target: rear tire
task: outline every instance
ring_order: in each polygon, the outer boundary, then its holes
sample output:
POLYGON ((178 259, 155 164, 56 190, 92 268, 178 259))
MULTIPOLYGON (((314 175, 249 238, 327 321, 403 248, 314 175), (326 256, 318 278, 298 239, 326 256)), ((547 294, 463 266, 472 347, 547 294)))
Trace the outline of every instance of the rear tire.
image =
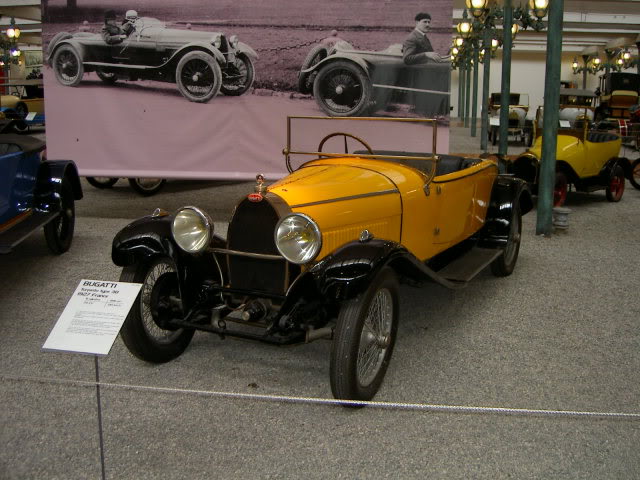
POLYGON ((491 270, 494 276, 501 277, 510 275, 514 270, 518 257, 521 240, 522 218, 520 209, 518 204, 514 204, 512 214, 509 235, 506 245, 501 255, 491 263, 491 270))
POLYGON ((556 172, 554 188, 553 193, 553 207, 559 207, 564 205, 567 196, 568 188, 568 182, 566 174, 563 172, 556 172))
POLYGON ((171 319, 176 316, 182 316, 182 307, 175 265, 170 258, 161 256, 148 261, 140 262, 124 268, 120 277, 121 282, 143 283, 142 287, 124 323, 120 333, 126 346, 132 354, 143 360, 154 363, 165 363, 181 355, 189 344, 194 334, 194 330, 186 329, 164 328, 163 322, 171 319))
POLYGON ((613 170, 610 178, 609 183, 606 189, 606 197, 608 201, 613 202, 619 202, 622 198, 624 191, 625 186, 625 182, 624 171, 620 165, 616 165, 613 170))

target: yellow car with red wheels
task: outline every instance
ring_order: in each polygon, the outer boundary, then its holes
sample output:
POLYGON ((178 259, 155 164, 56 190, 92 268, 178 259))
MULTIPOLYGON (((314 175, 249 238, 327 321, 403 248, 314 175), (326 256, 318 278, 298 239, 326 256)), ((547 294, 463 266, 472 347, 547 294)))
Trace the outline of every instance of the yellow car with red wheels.
MULTIPOLYGON (((620 157, 621 137, 616 133, 589 129, 589 125, 586 121, 582 128, 563 128, 558 131, 556 154, 556 171, 553 202, 554 206, 562 206, 566 200, 570 185, 574 186, 577 191, 586 192, 605 190, 607 200, 618 203, 622 198, 625 186, 625 179, 632 176, 631 162, 626 157, 620 157)), ((536 193, 538 185, 540 161, 542 157, 542 136, 540 130, 532 147, 516 157, 509 166, 509 171, 527 182, 536 193)))
POLYGON ((143 287, 121 330, 124 343, 134 355, 149 362, 164 363, 183 353, 196 329, 279 345, 306 343, 321 338, 331 338, 330 383, 335 398, 358 401, 370 400, 379 389, 391 357, 398 326, 398 283, 405 282, 415 285, 435 283, 454 289, 463 287, 488 265, 496 276, 509 276, 515 267, 521 240, 521 216, 532 208, 532 198, 524 181, 502 174, 494 160, 435 154, 437 122, 421 119, 290 117, 285 155, 290 174, 267 187, 264 177, 258 174, 255 189, 239 200, 231 217, 225 239, 214 232, 210 215, 195 206, 186 206, 172 213, 159 210, 123 228, 112 241, 112 260, 123 268, 121 280, 142 283, 143 287), (434 139, 428 151, 410 151, 397 149, 421 134, 434 139), (296 122, 311 122, 306 129, 293 128, 296 122), (298 143, 293 137, 298 132, 305 142, 298 143), (405 135, 413 127, 417 134, 405 135))

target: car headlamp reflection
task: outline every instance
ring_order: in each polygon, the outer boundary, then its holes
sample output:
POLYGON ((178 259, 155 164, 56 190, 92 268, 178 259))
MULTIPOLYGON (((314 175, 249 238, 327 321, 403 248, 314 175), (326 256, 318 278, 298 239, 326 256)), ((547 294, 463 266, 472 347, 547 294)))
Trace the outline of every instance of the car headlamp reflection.
POLYGON ((313 260, 317 255, 321 249, 322 241, 321 233, 316 223, 309 217, 303 214, 295 213, 282 218, 276 226, 275 234, 275 240, 276 246, 281 255, 291 263, 300 264, 304 264, 313 260))
POLYGON ((203 211, 195 207, 190 206, 179 209, 173 220, 171 230, 177 245, 183 250, 188 253, 198 253, 207 248, 211 240, 213 233, 213 223, 208 215, 203 211))

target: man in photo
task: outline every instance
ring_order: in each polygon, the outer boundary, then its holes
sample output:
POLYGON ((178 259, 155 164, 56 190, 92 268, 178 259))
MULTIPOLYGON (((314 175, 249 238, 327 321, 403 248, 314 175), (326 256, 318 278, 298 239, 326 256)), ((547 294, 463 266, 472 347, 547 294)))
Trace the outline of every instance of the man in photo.
POLYGON ((422 12, 415 15, 415 28, 404 41, 402 50, 404 63, 408 65, 421 64, 432 62, 445 62, 449 60, 448 56, 444 57, 433 51, 432 46, 426 34, 431 30, 431 17, 429 13, 422 12))
POLYGON ((112 45, 120 43, 128 36, 124 31, 116 22, 116 12, 113 10, 109 10, 105 12, 104 25, 102 29, 102 36, 104 40, 108 45, 112 45))

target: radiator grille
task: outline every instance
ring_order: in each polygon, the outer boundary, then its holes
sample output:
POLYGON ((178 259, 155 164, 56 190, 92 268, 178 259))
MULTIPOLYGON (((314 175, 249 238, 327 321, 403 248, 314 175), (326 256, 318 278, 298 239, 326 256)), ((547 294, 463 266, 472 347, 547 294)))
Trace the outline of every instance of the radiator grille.
MULTIPOLYGON (((237 207, 229 226, 228 233, 228 249, 237 251, 273 255, 280 255, 275 245, 274 233, 279 217, 272 205, 266 199, 259 202, 251 202, 245 198, 237 207)), ((299 271, 298 267, 290 264, 284 260, 280 261, 250 258, 229 254, 228 259, 230 287, 262 291, 273 294, 285 294, 289 282, 299 271)))

